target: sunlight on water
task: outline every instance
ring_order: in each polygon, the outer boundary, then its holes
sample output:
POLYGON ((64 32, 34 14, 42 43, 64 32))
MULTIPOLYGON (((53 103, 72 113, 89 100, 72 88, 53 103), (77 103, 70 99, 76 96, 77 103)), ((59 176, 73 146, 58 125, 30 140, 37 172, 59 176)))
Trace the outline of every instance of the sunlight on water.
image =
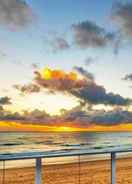
MULTIPOLYGON (((83 132, 77 133, 67 133, 50 133, 52 132, 46 133, 11 133, 7 132, 9 133, 0 133, 0 154, 9 154, 23 152, 31 152, 42 151, 51 153, 52 152, 62 152, 83 151, 96 150, 107 149, 130 148, 132 147, 132 134, 123 132, 124 133, 81 133, 83 132)), ((35 163, 34 160, 28 160, 24 161, 20 160, 21 161, 10 161, 6 162, 6 167, 10 168, 11 166, 16 167, 23 166, 28 167, 29 165, 33 167, 35 163)), ((77 158, 73 157, 75 158, 69 157, 71 158, 59 158, 45 159, 44 163, 46 164, 61 163, 71 162, 75 162, 77 158)), ((84 157, 83 160, 92 159, 106 158, 106 156, 100 157, 102 156, 93 155, 90 157, 84 157)), ((0 167, 2 167, 1 164, 0 167)))
POLYGON ((0 146, 0 152, 1 154, 10 153, 20 152, 47 151, 57 151, 61 150, 65 151, 70 150, 68 151, 77 150, 101 149, 106 148, 122 148, 131 147, 132 145, 132 134, 123 132, 123 133, 70 133, 49 133, 11 133, 7 132, 9 133, 0 133, 0 141, 1 139, 0 146))

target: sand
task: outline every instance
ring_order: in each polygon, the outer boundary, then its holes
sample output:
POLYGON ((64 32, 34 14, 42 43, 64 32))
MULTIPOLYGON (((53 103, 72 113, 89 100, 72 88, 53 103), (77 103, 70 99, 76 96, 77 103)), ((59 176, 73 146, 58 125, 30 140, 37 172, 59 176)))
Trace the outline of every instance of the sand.
MULTIPOLYGON (((48 165, 43 166, 42 171, 42 176, 43 184, 110 184, 110 167, 111 169, 109 160, 100 160, 98 161, 92 161, 84 162, 79 164, 79 163, 64 164, 48 165)), ((34 184, 35 173, 35 169, 30 167, 26 167, 24 168, 18 168, 6 169, 5 174, 5 180, 3 183, 3 170, 0 170, 0 184, 34 184)), ((117 160, 116 171, 117 169, 117 184, 132 184, 132 158, 122 158, 117 160)))

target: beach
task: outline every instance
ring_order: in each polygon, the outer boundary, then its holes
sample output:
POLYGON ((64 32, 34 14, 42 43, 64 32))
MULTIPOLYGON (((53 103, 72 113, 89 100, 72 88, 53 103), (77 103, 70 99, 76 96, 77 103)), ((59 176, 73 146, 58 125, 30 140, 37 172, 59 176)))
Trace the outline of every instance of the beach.
MULTIPOLYGON (((111 169, 110 160, 96 160, 98 161, 93 160, 95 161, 90 161, 77 163, 57 164, 43 165, 42 168, 42 183, 45 184, 111 184, 110 179, 111 175, 110 170, 111 169)), ((1 168, 0 173, 0 183, 3 184, 34 184, 35 174, 35 168, 33 167, 27 167, 23 168, 10 168, 5 170, 5 180, 3 183, 3 171, 1 168)), ((117 159, 116 164, 116 168, 117 174, 116 176, 117 182, 115 183, 120 184, 131 184, 132 182, 132 158, 127 157, 129 158, 121 158, 117 159)))

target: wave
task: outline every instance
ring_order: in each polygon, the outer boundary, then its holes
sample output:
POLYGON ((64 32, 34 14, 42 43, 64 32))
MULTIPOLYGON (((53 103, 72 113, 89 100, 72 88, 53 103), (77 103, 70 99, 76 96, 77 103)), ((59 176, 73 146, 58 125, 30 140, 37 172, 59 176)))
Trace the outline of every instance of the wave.
POLYGON ((24 145, 24 143, 0 143, 0 146, 13 146, 24 145))

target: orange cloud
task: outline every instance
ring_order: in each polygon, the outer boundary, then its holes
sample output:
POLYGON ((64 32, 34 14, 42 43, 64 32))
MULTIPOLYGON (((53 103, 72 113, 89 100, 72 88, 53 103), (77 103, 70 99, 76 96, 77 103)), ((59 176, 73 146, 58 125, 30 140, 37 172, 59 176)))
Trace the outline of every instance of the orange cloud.
POLYGON ((87 85, 87 79, 83 76, 80 75, 76 72, 70 71, 72 72, 65 72, 62 70, 55 70, 48 68, 46 68, 41 71, 35 71, 35 80, 36 84, 37 84, 44 87, 45 88, 47 88, 51 90, 62 91, 69 91, 73 89, 79 89, 87 85))
POLYGON ((53 70, 49 68, 43 68, 45 69, 40 72, 42 78, 45 79, 49 80, 54 79, 58 80, 59 79, 66 79, 73 80, 77 80, 78 77, 77 74, 78 73, 72 72, 67 73, 62 70, 53 70))

